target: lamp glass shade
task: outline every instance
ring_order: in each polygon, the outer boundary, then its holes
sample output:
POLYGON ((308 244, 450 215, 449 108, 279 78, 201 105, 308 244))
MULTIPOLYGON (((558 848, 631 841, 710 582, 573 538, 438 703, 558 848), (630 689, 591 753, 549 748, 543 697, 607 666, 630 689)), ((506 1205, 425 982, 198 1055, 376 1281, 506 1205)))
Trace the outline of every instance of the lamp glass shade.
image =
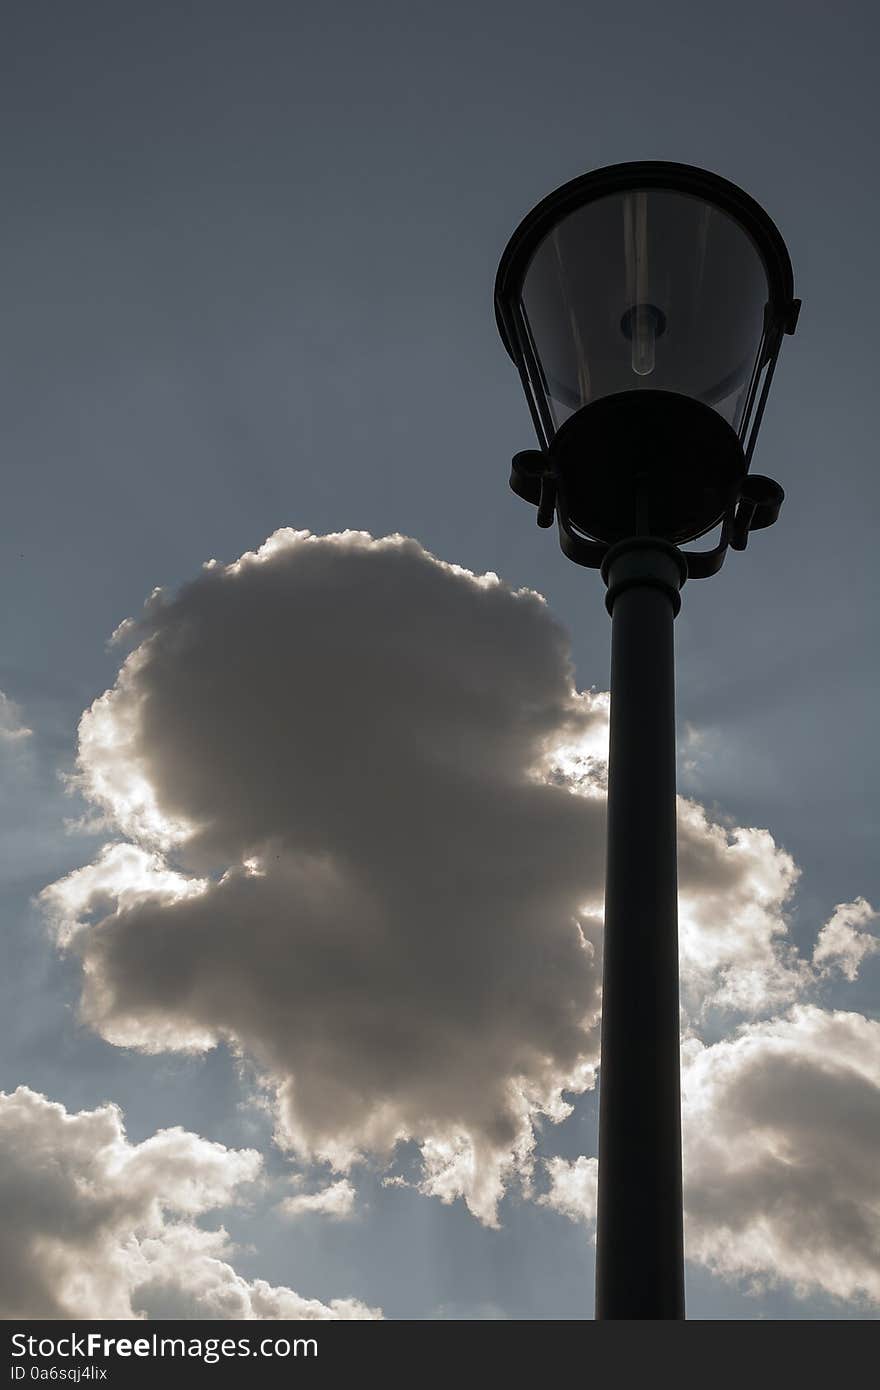
POLYGON ((712 407, 742 439, 762 364, 770 294, 766 265, 747 229, 719 207, 695 195, 665 188, 639 187, 593 199, 560 219, 536 246, 523 276, 520 297, 520 331, 541 379, 533 384, 544 398, 542 414, 554 433, 572 413, 605 396, 642 389, 680 393, 712 407))

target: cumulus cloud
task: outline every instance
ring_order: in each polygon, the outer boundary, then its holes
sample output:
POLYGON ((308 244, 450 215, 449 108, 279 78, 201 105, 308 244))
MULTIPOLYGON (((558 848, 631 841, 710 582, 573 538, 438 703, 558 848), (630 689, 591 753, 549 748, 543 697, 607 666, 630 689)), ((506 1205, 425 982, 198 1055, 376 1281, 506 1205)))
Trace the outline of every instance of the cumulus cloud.
POLYGON ((381 1311, 354 1299, 334 1299, 328 1304, 302 1297, 288 1287, 271 1285, 263 1279, 246 1280, 228 1263, 229 1243, 225 1233, 177 1226, 159 1238, 145 1238, 140 1242, 137 1293, 138 1307, 149 1317, 230 1320, 374 1320, 382 1317, 381 1311))
POLYGON ((128 1142, 119 1109, 111 1104, 75 1114, 24 1086, 9 1094, 0 1091, 0 1198, 4 1214, 0 1239, 0 1318, 135 1318, 147 1315, 189 1318, 355 1318, 381 1316, 353 1299, 325 1304, 301 1297, 289 1289, 243 1279, 227 1261, 233 1249, 225 1231, 200 1229, 194 1219, 239 1199, 239 1189, 258 1178, 262 1159, 252 1150, 231 1150, 178 1128, 163 1130, 138 1144, 128 1142))
MULTIPOLYGON (((687 1258, 723 1277, 744 1280, 753 1293, 784 1282, 802 1297, 819 1293, 868 1305, 880 1301, 880 1024, 857 1013, 828 1010, 801 1001, 773 1016, 735 1026, 733 1036, 706 1046, 690 1027, 683 1042, 682 1079, 686 1239, 687 1258)), ((685 956, 689 988, 707 987, 711 1003, 741 1006, 742 1013, 777 1006, 799 995, 804 999, 823 976, 836 972, 853 982, 865 957, 877 949, 877 937, 862 929, 877 921, 877 913, 863 897, 838 906, 819 934, 811 966, 793 955, 780 930, 782 908, 795 876, 790 859, 759 832, 706 827, 702 848, 708 856, 733 852, 734 860, 751 866, 740 882, 740 909, 725 926, 731 940, 712 940, 710 894, 689 910, 704 914, 707 930, 685 956)), ((595 1231, 598 1160, 580 1157, 571 1163, 559 1157, 546 1162, 551 1187, 536 1200, 595 1231)), ((717 884, 721 879, 716 865, 708 876, 717 884)), ((686 931, 694 925, 685 908, 686 931)), ((693 807, 698 825, 703 813, 693 807)))
MULTIPOLYGON (((777 1018, 741 1026, 735 1037, 706 1047, 693 1037, 685 1042, 682 1079, 686 1238, 687 1258, 724 1277, 743 1279, 754 1292, 785 1281, 801 1296, 822 1293, 842 1299, 880 1303, 880 1171, 876 1162, 880 1135, 880 1024, 857 1014, 799 1005, 777 1018)), ((546 1162, 551 1186, 539 1202, 593 1229, 596 1215, 597 1159, 581 1157, 572 1162, 557 1157, 546 1162)))
POLYGON ((342 1179, 315 1193, 298 1193, 282 1201, 279 1205, 279 1209, 283 1214, 294 1217, 304 1214, 321 1214, 337 1220, 343 1219, 353 1214, 356 1195, 356 1190, 347 1179, 342 1179))
POLYGON ((683 1080, 688 1255, 722 1274, 766 1282, 790 1281, 800 1294, 822 1291, 841 1298, 865 1297, 880 1302, 880 1170, 876 1161, 880 1139, 880 1024, 856 1014, 797 1005, 785 1017, 744 1026, 736 1038, 707 1047, 690 1041, 683 1080))
POLYGON ((575 1222, 594 1223, 597 1213, 598 1160, 594 1157, 579 1156, 575 1161, 568 1161, 560 1157, 554 1157, 544 1162, 550 1179, 550 1189, 537 1198, 538 1203, 559 1212, 575 1222))
POLYGON ((865 898, 861 897, 852 902, 836 905, 832 916, 821 930, 813 954, 813 964, 824 977, 838 971, 849 982, 855 982, 864 959, 880 950, 880 939, 875 931, 863 930, 880 922, 880 915, 865 898))
MULTIPOLYGON (((441 562, 407 538, 283 531, 231 565, 210 564, 175 596, 155 590, 140 622, 123 624, 117 639, 133 644, 114 685, 85 712, 80 725, 78 786, 126 838, 42 894, 60 943, 83 961, 82 1017, 109 1041, 146 1050, 205 1049, 225 1040, 253 1058, 276 1098, 279 1141, 306 1159, 326 1160, 341 1174, 368 1153, 387 1160, 401 1140, 418 1144, 423 1164, 412 1185, 447 1202, 463 1196, 479 1219, 492 1224, 506 1185, 531 1176, 536 1116, 564 1120, 573 1096, 593 1085, 598 1047, 608 695, 575 690, 568 638, 538 595, 441 562)), ((711 1005, 755 1016, 796 998, 807 970, 788 944, 785 912, 798 870, 765 830, 715 826, 695 803, 684 801, 680 817, 682 963, 689 1006, 695 1017, 711 1005)))
POLYGON ((574 691, 567 638, 540 597, 441 563, 411 540, 348 533, 320 538, 288 530, 231 566, 212 565, 175 597, 152 596, 116 684, 85 713, 80 728, 80 786, 129 837, 43 896, 62 941, 83 959, 83 1017, 109 1040, 150 1050, 231 1040, 256 1060, 277 1093, 279 1138, 306 1158, 325 1158, 343 1172, 363 1153, 390 1154, 400 1139, 423 1145, 426 1188, 448 1199, 461 1194, 489 1222, 505 1175, 528 1168, 535 1113, 567 1114, 561 1095, 592 1084, 598 1002, 597 923, 584 904, 600 895, 604 805, 540 774, 558 743, 574 758, 605 724, 605 703, 574 691))
POLYGON ((683 1003, 696 1019, 713 1007, 742 1015, 757 1015, 795 1001, 812 980, 809 964, 800 957, 788 937, 787 909, 800 873, 791 856, 777 845, 768 830, 746 827, 727 827, 711 822, 702 807, 679 797, 679 929, 683 1003))

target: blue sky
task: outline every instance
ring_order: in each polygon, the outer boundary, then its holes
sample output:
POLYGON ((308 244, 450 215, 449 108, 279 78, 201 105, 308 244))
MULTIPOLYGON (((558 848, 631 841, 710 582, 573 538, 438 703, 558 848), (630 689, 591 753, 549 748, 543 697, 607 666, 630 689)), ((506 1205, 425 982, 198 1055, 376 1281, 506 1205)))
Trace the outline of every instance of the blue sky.
MULTIPOLYGON (((229 564, 284 526, 322 536, 347 530, 411 536, 439 560, 545 595, 548 625, 500 603, 502 634, 472 649, 489 688, 512 691, 520 643, 536 642, 536 664, 559 695, 559 652, 569 644, 577 690, 607 689, 609 628, 598 577, 569 564, 506 485, 510 455, 533 445, 526 407, 495 327, 490 296, 498 258, 515 224, 548 190, 590 168, 634 158, 700 164, 742 185, 767 208, 787 239, 804 305, 797 335, 785 341, 754 462, 787 489, 782 519, 711 580, 688 583, 676 627, 681 790, 717 825, 768 830, 743 857, 743 942, 759 881, 805 962, 838 904, 880 903, 877 863, 876 614, 874 396, 877 205, 872 181, 876 16, 869 5, 772 4, 714 13, 696 5, 518 5, 329 4, 309 13, 276 3, 122 6, 13 4, 4 49, 0 141, 8 181, 3 233, 4 592, 8 595, 0 671, 8 728, 32 732, 3 740, 4 1091, 24 1085, 75 1112, 120 1105, 132 1145, 172 1125, 188 1131, 187 1161, 203 1183, 211 1143, 262 1153, 266 1185, 191 1210, 171 1204, 160 1239, 173 1244, 175 1223, 229 1230, 238 1275, 326 1303, 350 1297, 391 1317, 579 1317, 593 1305, 590 1225, 507 1184, 494 1230, 463 1202, 383 1183, 389 1174, 424 1183, 417 1125, 392 1158, 373 1152, 350 1172, 358 1197, 349 1216, 277 1214, 293 1174, 310 1193, 337 1180, 306 1145, 273 1143, 273 1077, 286 1076, 272 1034, 230 1012, 209 1016, 220 1043, 203 1055, 145 1051, 141 1014, 82 1015, 83 954, 59 952, 33 896, 114 844, 137 840, 106 804, 66 790, 58 775, 73 771, 80 715, 114 683, 128 647, 107 641, 159 585, 171 596, 211 559, 229 564), (800 872, 787 898, 766 887, 785 853, 800 872), (64 824, 100 811, 111 819, 91 832, 64 824)), ((717 1213, 704 1260, 688 1266, 691 1317, 867 1317, 877 1305, 816 1285, 797 1292, 791 1269, 718 1273, 717 1213)), ((787 1048, 766 1031, 794 1005, 876 1020, 878 960, 866 951, 854 981, 839 966, 747 1013, 721 1008, 698 1021, 707 1047, 757 1028, 756 1056, 787 1048)), ((257 682, 211 687, 242 739, 289 699, 297 646, 314 654, 307 625, 270 593, 260 611, 279 655, 257 682)), ((364 675, 353 634, 330 675, 303 682, 303 719, 329 718, 321 769, 366 798, 356 767, 340 764, 338 723, 383 702, 382 674, 364 675)), ((535 1159, 595 1154, 594 1093, 581 1091, 567 1120, 538 1124, 535 1159)), ((160 737, 138 746, 169 805, 195 794, 173 766, 187 739, 170 714, 160 772, 160 737)), ((452 702, 461 688, 441 597, 424 618, 452 702)), ((178 872, 219 874, 235 862, 232 819, 217 825, 208 870, 178 854, 178 872)), ((842 1119, 820 1110, 823 1134, 863 1105, 838 1033, 842 1119)), ((340 625, 353 597, 340 578, 313 591, 340 625)), ((879 1193, 859 1184, 848 1194, 869 1244, 879 1193)), ((791 1121, 809 1155, 818 1197, 829 1154, 791 1121)), ((467 585, 461 617, 479 631, 487 593, 467 585)), ((791 1032, 792 1057, 808 1058, 822 1020, 791 1032)), ((156 1278, 154 1308, 181 1308, 189 1294, 156 1278)), ((718 966, 694 960, 694 988, 718 992, 718 966)), ((384 559, 371 551, 364 593, 382 592, 384 559)), ((221 745, 204 744, 204 764, 234 777, 221 745)), ((252 733, 254 770, 273 766, 271 745, 252 733)), ((120 1212, 117 1234, 143 1229, 143 1212, 120 1212)), ((698 925, 714 886, 693 879, 698 925)), ((376 642, 390 640, 378 605, 369 619, 376 642)), ((63 1258, 38 1287, 64 1288, 63 1258)), ((413 585, 428 583, 429 562, 412 558, 413 585)), ((695 823, 694 856, 717 840, 695 823)), ((168 995, 156 991, 148 1007, 170 1019, 168 995)), ((536 1196, 548 1192, 548 1170, 535 1162, 536 1196)), ((848 1153, 866 1142, 859 1108, 848 1153)), ((153 699, 181 677, 162 668, 153 699)), ((402 674, 420 649, 401 641, 402 674)), ((292 833, 288 803, 272 833, 292 833)), ((433 707, 412 699, 414 728, 433 707)), ((287 961, 298 946, 272 936, 287 961)), ((763 938, 762 970, 777 959, 763 938)))

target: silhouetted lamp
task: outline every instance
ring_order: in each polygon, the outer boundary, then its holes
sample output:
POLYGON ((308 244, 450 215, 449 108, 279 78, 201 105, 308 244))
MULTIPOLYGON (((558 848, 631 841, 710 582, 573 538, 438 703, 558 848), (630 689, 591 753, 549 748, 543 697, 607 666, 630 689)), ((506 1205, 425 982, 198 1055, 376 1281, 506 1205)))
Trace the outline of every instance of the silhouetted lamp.
POLYGON ((714 174, 680 164, 651 162, 611 166, 574 180, 545 198, 520 224, 503 254, 496 281, 495 308, 502 339, 521 376, 541 448, 516 455, 510 483, 518 495, 539 506, 539 525, 550 525, 556 512, 564 551, 579 563, 600 566, 606 547, 625 537, 648 533, 682 545, 724 525, 718 547, 687 559, 691 578, 717 571, 728 543, 744 549, 749 532, 776 521, 783 494, 777 483, 747 473, 782 337, 794 331, 800 302, 793 297, 792 268, 784 242, 769 216, 741 189, 714 174))
POLYGON ((596 1317, 635 1319, 684 1318, 684 1282, 680 1106, 673 624, 685 579, 710 576, 720 568, 728 547, 744 550, 750 532, 775 522, 784 495, 778 483, 748 471, 783 335, 794 331, 799 310, 789 256, 775 224, 749 196, 721 177, 681 164, 652 162, 611 166, 570 182, 543 200, 521 223, 503 254, 494 291, 500 334, 522 380, 541 448, 516 454, 510 482, 516 494, 538 507, 539 526, 557 520, 563 552, 579 564, 601 568, 612 631, 597 1217, 596 1317), (714 547, 697 552, 679 549, 721 526, 714 547))

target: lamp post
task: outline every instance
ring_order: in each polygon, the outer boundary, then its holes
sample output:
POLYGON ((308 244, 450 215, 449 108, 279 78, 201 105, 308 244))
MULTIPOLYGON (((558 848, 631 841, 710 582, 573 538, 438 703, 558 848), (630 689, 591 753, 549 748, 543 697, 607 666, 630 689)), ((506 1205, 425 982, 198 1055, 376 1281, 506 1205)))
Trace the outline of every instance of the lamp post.
POLYGON ((685 1317, 681 1159, 673 629, 684 581, 717 573, 729 547, 744 551, 750 533, 776 521, 784 494, 779 484, 748 470, 782 339, 795 329, 799 309, 787 247, 769 216, 742 190, 718 176, 681 164, 649 162, 614 165, 573 180, 545 198, 520 224, 502 256, 495 287, 496 318, 504 344, 519 372, 541 448, 514 456, 510 484, 516 494, 537 507, 538 526, 557 525, 562 550, 574 563, 600 569, 612 622, 611 692, 599 1129, 596 1316, 602 1319, 679 1319, 685 1317), (720 528, 713 546, 696 552, 679 548, 720 528))

